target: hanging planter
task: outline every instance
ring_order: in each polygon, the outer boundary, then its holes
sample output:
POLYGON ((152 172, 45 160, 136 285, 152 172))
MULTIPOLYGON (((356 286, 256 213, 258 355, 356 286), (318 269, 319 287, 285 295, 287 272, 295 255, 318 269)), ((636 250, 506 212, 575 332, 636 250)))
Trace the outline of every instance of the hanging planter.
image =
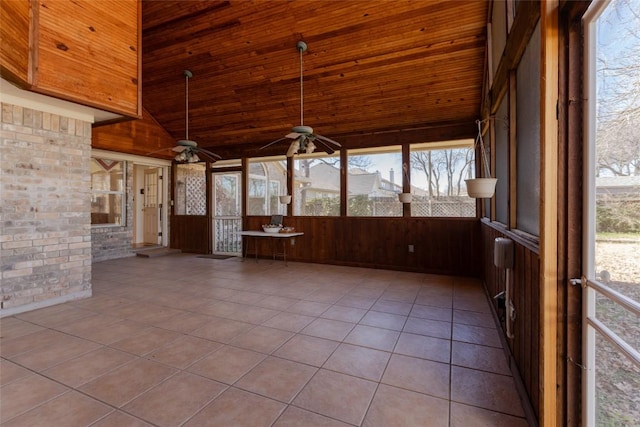
POLYGON ((400 203, 411 203, 412 199, 412 194, 410 193, 399 193, 398 195, 400 203))
MULTIPOLYGON (((399 193, 398 196, 400 202, 403 203, 411 203, 412 201, 412 195, 409 191, 409 193, 399 193)), ((409 185, 409 188, 411 188, 408 173, 408 167, 406 163, 403 163, 403 169, 404 177, 406 181, 409 185)))
POLYGON ((278 197, 281 204, 290 204, 291 202, 292 196, 290 195, 282 195, 278 197))
POLYGON ((479 177, 465 180, 468 195, 473 198, 490 198, 494 196, 497 178, 492 178, 482 136, 482 121, 476 120, 478 128, 478 135, 474 145, 474 149, 479 146, 481 154, 482 163, 484 167, 484 177, 479 177))

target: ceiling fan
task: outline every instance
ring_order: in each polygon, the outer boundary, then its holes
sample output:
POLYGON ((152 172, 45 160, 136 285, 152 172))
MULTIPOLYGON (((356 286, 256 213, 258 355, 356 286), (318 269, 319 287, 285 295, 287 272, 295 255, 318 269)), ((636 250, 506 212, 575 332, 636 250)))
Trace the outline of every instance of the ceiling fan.
POLYGON ((173 151, 178 153, 174 158, 175 162, 186 163, 195 163, 201 161, 200 156, 212 163, 216 162, 218 160, 222 157, 210 151, 199 147, 198 146, 197 142, 189 139, 189 97, 189 79, 193 77, 191 70, 184 70, 183 74, 185 78, 185 100, 186 104, 185 121, 185 139, 178 140, 175 147, 158 150, 147 154, 151 154, 170 149, 173 151))
POLYGON ((283 137, 271 142, 260 148, 263 149, 268 147, 281 141, 289 139, 293 140, 290 145, 286 155, 287 157, 291 157, 299 152, 313 153, 316 148, 320 148, 328 154, 333 154, 336 148, 341 147, 341 144, 327 137, 315 133, 312 127, 304 125, 303 83, 303 66, 302 53, 307 50, 307 44, 303 41, 298 41, 297 46, 300 56, 300 125, 293 127, 291 132, 283 137), (320 147, 316 147, 317 143, 320 147))

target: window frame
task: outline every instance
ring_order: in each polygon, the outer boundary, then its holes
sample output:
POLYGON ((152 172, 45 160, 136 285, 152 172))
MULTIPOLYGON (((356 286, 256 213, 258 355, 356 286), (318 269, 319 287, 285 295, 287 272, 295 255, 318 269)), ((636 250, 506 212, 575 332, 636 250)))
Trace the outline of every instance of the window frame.
MULTIPOLYGON (((114 227, 127 227, 127 165, 127 161, 114 159, 100 156, 92 155, 91 158, 91 162, 98 162, 98 160, 114 162, 119 162, 122 175, 121 182, 121 190, 95 190, 93 184, 93 173, 91 173, 91 207, 90 214, 93 218, 93 203, 97 196, 120 196, 120 223, 95 223, 91 220, 91 228, 114 227)), ((103 167, 102 165, 98 165, 99 167, 103 167)))

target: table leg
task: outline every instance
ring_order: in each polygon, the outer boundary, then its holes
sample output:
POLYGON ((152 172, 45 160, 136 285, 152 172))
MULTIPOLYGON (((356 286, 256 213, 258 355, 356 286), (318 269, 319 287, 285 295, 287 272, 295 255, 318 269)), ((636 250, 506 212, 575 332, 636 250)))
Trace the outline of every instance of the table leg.
POLYGON ((285 265, 286 267, 287 265, 287 253, 286 255, 287 249, 287 242, 291 239, 282 239, 283 249, 283 257, 285 265))
POLYGON ((258 238, 256 237, 253 238, 254 242, 254 246, 255 256, 256 263, 258 263, 258 247, 257 249, 258 243, 258 238))

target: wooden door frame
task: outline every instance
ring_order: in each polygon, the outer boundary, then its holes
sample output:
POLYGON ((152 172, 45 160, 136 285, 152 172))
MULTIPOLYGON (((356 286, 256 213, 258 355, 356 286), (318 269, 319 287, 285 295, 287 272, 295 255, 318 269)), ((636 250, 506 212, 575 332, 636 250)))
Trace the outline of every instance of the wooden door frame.
POLYGON ((583 228, 583 159, 585 144, 583 129, 585 120, 583 104, 584 95, 584 37, 582 27, 582 18, 591 1, 568 1, 561 4, 559 20, 559 44, 558 125, 558 207, 557 212, 558 234, 558 291, 557 295, 558 315, 557 344, 558 348, 557 367, 557 425, 572 427, 582 425, 582 384, 583 367, 582 354, 582 289, 569 283, 570 278, 580 277, 582 272, 583 228))

